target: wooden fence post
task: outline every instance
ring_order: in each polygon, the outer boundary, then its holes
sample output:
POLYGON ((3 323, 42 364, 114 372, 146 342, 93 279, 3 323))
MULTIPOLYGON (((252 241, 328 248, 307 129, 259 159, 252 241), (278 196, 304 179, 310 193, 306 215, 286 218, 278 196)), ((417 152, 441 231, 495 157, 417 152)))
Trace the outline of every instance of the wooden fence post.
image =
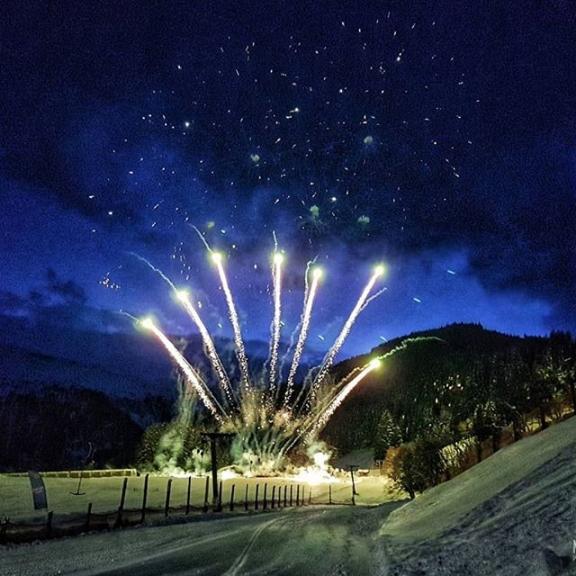
POLYGON ((207 514, 208 509, 208 505, 209 485, 209 478, 207 475, 205 483, 204 502, 203 512, 207 514))
POLYGON ((167 487, 165 505, 165 509, 164 513, 165 517, 168 517, 169 515, 170 502, 172 483, 173 478, 169 478, 167 483, 167 487))
POLYGON ((221 480, 219 483, 218 496, 218 498, 216 504, 216 510, 214 511, 221 512, 222 510, 222 490, 223 484, 221 480))
POLYGON ((49 511, 47 515, 46 529, 47 537, 49 537, 52 535, 53 521, 53 511, 49 511))
POLYGON ((300 487, 298 484, 296 494, 296 506, 299 506, 300 501, 299 503, 300 497, 299 499, 300 493, 300 487))
POLYGON ((292 507, 293 505, 293 485, 290 485, 289 494, 290 492, 289 501, 289 506, 292 507))
POLYGON ((91 517, 92 509, 92 505, 91 501, 88 505, 87 513, 86 517, 85 526, 85 530, 87 530, 87 532, 90 528, 91 517))
POLYGON ((273 510, 275 507, 276 487, 277 486, 273 486, 272 488, 271 507, 273 510))
POLYGON ((186 509, 185 513, 187 516, 190 512, 191 496, 191 490, 192 478, 190 475, 188 478, 187 492, 186 509))
POLYGON ((117 516, 115 526, 122 526, 122 519, 125 502, 128 478, 126 476, 123 481, 120 501, 117 513, 117 516))
POLYGON ((284 501, 283 503, 284 509, 287 505, 287 485, 285 485, 284 488, 284 501))
POLYGON ((246 484, 245 489, 244 508, 245 511, 248 511, 248 495, 249 493, 248 484, 246 484))
POLYGON ((309 490, 309 494, 308 503, 310 506, 312 503, 312 487, 310 486, 309 490))
POLYGON ((235 488, 235 484, 233 484, 231 488, 230 502, 230 506, 229 508, 231 512, 234 510, 234 504, 235 488))
POLYGON ((258 510, 259 508, 259 503, 258 499, 259 495, 259 484, 256 485, 255 496, 255 510, 258 510))
POLYGON ((141 523, 145 523, 148 492, 149 478, 149 474, 146 474, 144 478, 143 498, 142 502, 141 519, 141 523))
POLYGON ((267 508, 267 483, 265 483, 264 486, 263 505, 263 510, 266 510, 267 508))

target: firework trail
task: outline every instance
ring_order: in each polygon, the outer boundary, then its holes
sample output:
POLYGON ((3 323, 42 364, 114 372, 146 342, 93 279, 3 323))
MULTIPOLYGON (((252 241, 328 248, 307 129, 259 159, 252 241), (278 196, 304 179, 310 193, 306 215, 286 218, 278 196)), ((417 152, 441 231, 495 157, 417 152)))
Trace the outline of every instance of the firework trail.
POLYGON ((198 374, 161 330, 157 327, 151 319, 148 318, 141 321, 142 326, 151 331, 163 345, 174 360, 182 370, 190 384, 198 394, 208 409, 217 420, 221 423, 223 422, 222 416, 228 417, 224 409, 214 397, 206 385, 198 374))
POLYGON ((385 270, 383 266, 379 265, 375 269, 369 281, 365 287, 336 340, 326 355, 318 372, 311 385, 309 394, 309 398, 313 398, 316 393, 319 386, 327 375, 329 370, 333 364, 335 358, 348 336, 355 321, 364 308, 372 290, 380 277, 384 274, 385 270))
MULTIPOLYGON (((281 379, 284 372, 284 367, 287 361, 293 354, 295 344, 302 325, 302 315, 301 315, 298 323, 291 332, 289 345, 282 357, 280 364, 279 373, 281 379)), ((309 292, 309 275, 310 267, 316 262, 316 257, 314 260, 307 262, 306 268, 304 274, 304 290, 303 301, 305 306, 309 292)))
MULTIPOLYGON (((219 380, 219 383, 229 402, 233 402, 234 396, 227 373, 218 355, 211 337, 207 329, 199 315, 189 300, 189 296, 186 291, 178 290, 170 278, 145 258, 133 252, 129 253, 145 264, 162 278, 168 284, 191 318, 196 325, 202 337, 207 354, 206 354, 219 380)), ((204 242, 208 249, 210 249, 208 245, 200 233, 198 229, 194 227, 204 242)))
POLYGON ((320 413, 315 421, 309 436, 312 438, 323 428, 339 406, 354 389, 366 376, 379 367, 381 363, 380 359, 374 359, 365 367, 360 372, 360 373, 347 383, 330 403, 326 409, 320 413))
POLYGON ((312 282, 309 291, 307 290, 305 294, 303 315, 302 313, 301 327, 290 369, 288 377, 286 390, 283 405, 285 409, 288 406, 294 385, 295 378, 307 337, 310 323, 312 310, 319 282, 322 276, 322 272, 321 268, 314 268, 312 272, 312 282))
POLYGON ((229 316, 233 329, 236 354, 239 366, 241 377, 242 387, 244 391, 250 390, 250 381, 248 363, 247 357, 241 331, 240 322, 232 294, 223 265, 223 255, 217 252, 212 252, 211 255, 213 261, 216 265, 219 276, 225 296, 229 312, 229 316))
POLYGON ((230 403, 234 403, 235 399, 232 387, 226 371, 217 352, 213 341, 208 330, 202 320, 196 309, 191 303, 189 295, 186 291, 181 290, 176 292, 177 297, 190 317, 196 325, 200 333, 204 343, 206 355, 208 358, 219 381, 220 386, 226 397, 230 403))
POLYGON ((129 254, 148 266, 149 268, 157 274, 171 287, 174 292, 177 292, 177 289, 173 282, 158 268, 153 265, 150 261, 134 252, 129 252, 129 254))
POLYGON ((275 252, 273 258, 273 266, 272 270, 273 282, 273 289, 274 311, 271 329, 271 334, 269 358, 269 384, 270 396, 273 397, 276 389, 278 373, 278 356, 281 328, 281 299, 282 277, 282 266, 284 258, 280 252, 275 252))

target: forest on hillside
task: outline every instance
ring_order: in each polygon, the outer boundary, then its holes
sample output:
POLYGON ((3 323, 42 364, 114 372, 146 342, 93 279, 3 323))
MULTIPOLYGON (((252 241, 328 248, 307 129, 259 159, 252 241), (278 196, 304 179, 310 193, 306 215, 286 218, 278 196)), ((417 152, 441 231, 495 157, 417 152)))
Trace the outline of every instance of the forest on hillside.
MULTIPOLYGON (((557 332, 547 337, 517 337, 486 330, 476 324, 454 324, 444 328, 418 333, 381 345, 365 355, 352 358, 335 366, 332 375, 336 381, 375 356, 382 356, 399 346, 403 349, 384 361, 380 370, 367 378, 338 409, 321 435, 336 454, 345 454, 360 448, 375 448, 376 459, 384 459, 390 448, 426 443, 426 458, 431 457, 436 477, 446 472, 446 466, 437 463, 443 447, 457 446, 464 441, 477 446, 478 459, 482 458, 482 443, 489 442, 494 450, 499 448, 503 434, 510 430, 516 439, 526 433, 532 420, 541 428, 576 408, 576 345, 570 334, 557 332)), ((77 388, 50 387, 34 392, 20 393, 13 391, 0 396, 0 470, 61 469, 89 466, 129 466, 142 463, 143 453, 152 454, 162 431, 167 429, 175 411, 170 399, 150 396, 139 400, 117 398, 83 388, 80 381, 77 388)))
POLYGON ((440 329, 414 334, 407 338, 380 346, 367 355, 351 359, 335 367, 338 377, 365 363, 367 358, 384 354, 402 343, 404 349, 384 364, 380 373, 372 375, 348 397, 329 422, 323 434, 325 440, 343 454, 361 448, 374 447, 376 459, 384 460, 390 448, 402 447, 417 453, 415 458, 427 461, 429 469, 425 484, 437 483, 444 475, 460 471, 456 465, 451 472, 442 452, 445 447, 474 447, 477 461, 483 458, 483 445, 489 443, 492 452, 500 448, 504 434, 509 433, 515 441, 536 428, 543 429, 552 422, 576 412, 576 344, 569 333, 556 332, 547 337, 516 337, 486 330, 476 324, 455 324, 440 329))

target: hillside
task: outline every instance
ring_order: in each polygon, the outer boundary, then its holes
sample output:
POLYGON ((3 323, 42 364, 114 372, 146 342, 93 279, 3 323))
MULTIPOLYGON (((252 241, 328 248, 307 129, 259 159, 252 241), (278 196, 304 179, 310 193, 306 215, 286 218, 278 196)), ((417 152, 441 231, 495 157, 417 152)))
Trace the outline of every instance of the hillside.
POLYGON ((482 438, 493 436, 506 425, 512 424, 520 437, 525 424, 524 414, 542 408, 542 417, 547 417, 555 396, 562 388, 560 374, 565 362, 574 358, 574 343, 568 334, 559 333, 546 337, 518 337, 487 330, 477 324, 454 324, 438 329, 415 333, 376 347, 368 354, 349 359, 335 366, 333 372, 337 381, 355 368, 365 365, 371 358, 384 355, 406 342, 406 349, 384 361, 382 368, 365 379, 338 409, 325 429, 324 438, 343 452, 375 446, 379 422, 385 410, 389 413, 403 441, 409 441, 421 435, 429 435, 433 429, 442 434, 453 435, 466 422, 470 432, 482 438))
POLYGON ((408 504, 389 503, 374 507, 315 507, 218 520, 95 534, 2 550, 1 576, 30 576, 50 574, 114 575, 201 574, 278 574, 287 575, 370 574, 388 576, 547 576, 576 573, 570 559, 576 523, 576 440, 576 417, 504 449, 458 477, 426 492, 408 504))
POLYGON ((576 523, 576 418, 572 418, 540 433, 509 446, 450 481, 430 489, 413 501, 394 511, 383 524, 380 534, 384 541, 389 560, 396 568, 390 571, 391 576, 408 576, 422 574, 473 574, 486 575, 501 574, 530 576, 576 573, 576 565, 571 563, 572 572, 567 569, 572 552, 576 523), (561 570, 564 563, 567 571, 561 570))

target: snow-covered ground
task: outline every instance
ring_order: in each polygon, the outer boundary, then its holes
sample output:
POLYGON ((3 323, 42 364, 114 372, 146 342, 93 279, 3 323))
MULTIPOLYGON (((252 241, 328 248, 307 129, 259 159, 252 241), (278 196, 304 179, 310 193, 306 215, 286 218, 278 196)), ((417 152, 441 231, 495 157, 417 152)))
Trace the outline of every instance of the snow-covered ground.
POLYGON ((576 418, 572 418, 540 433, 509 446, 451 481, 428 491, 409 504, 398 509, 384 523, 380 533, 385 543, 388 558, 397 567, 389 572, 396 575, 439 574, 517 575, 528 576, 576 573, 576 564, 571 562, 573 543, 576 538, 576 418))
POLYGON ((510 446, 453 480, 431 490, 410 503, 392 502, 372 507, 314 507, 202 522, 116 531, 0 550, 0 575, 15 576, 66 574, 96 575, 227 574, 374 574, 406 576, 439 575, 517 575, 528 576, 576 573, 571 558, 576 529, 576 417, 542 433, 510 446))
MULTIPOLYGON (((62 478, 46 477, 44 480, 47 492, 48 508, 57 515, 85 513, 90 502, 94 513, 103 513, 116 511, 120 500, 123 481, 122 477, 92 478, 81 479, 80 495, 74 495, 78 488, 79 480, 75 478, 62 478)), ((311 492, 312 503, 329 503, 329 483, 311 484, 289 478, 234 478, 223 481, 222 501, 224 508, 229 504, 232 486, 235 486, 235 505, 243 503, 247 493, 249 502, 255 502, 256 487, 259 486, 258 498, 261 503, 264 496, 264 486, 267 485, 267 498, 269 502, 273 494, 278 498, 278 489, 284 494, 284 486, 288 486, 287 497, 291 485, 294 502, 300 486, 300 497, 309 500, 311 492)), ((45 512, 34 512, 29 477, 0 475, 0 518, 7 517, 16 522, 45 516, 45 512)), ((376 476, 356 477, 356 486, 359 494, 356 498, 357 504, 372 505, 399 499, 399 493, 388 478, 376 476)), ((147 503, 148 508, 164 508, 168 477, 150 476, 147 503)), ((144 477, 128 477, 125 510, 141 508, 143 497, 144 477)), ((351 482, 348 474, 343 474, 331 485, 332 503, 351 503, 351 482)), ((172 508, 184 507, 186 503, 188 479, 183 477, 172 478, 170 504, 172 508)), ((191 503, 193 507, 203 507, 205 491, 205 478, 192 478, 191 503)), ((209 491, 209 500, 213 499, 209 491)))

